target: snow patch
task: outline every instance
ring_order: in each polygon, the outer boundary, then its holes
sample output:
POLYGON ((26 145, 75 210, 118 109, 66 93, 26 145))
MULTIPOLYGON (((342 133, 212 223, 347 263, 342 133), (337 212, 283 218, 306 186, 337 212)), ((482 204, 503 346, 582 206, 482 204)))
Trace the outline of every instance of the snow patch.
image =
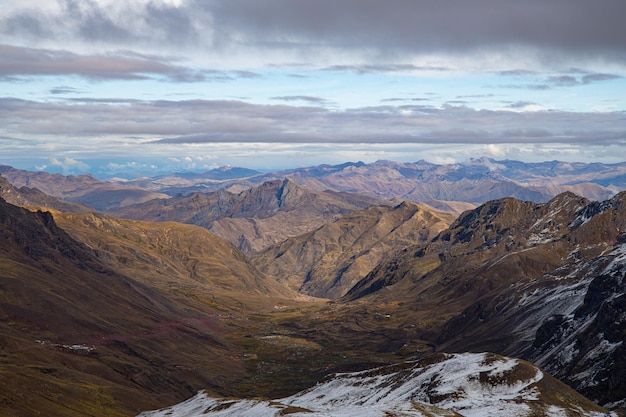
MULTIPOLYGON (((529 416, 536 411, 529 404, 539 400, 539 394, 536 384, 543 379, 543 373, 537 368, 533 368, 514 359, 483 353, 441 354, 421 367, 419 362, 411 362, 359 372, 339 374, 309 389, 289 397, 272 401, 215 399, 202 392, 180 404, 160 410, 141 413, 138 417, 274 417, 285 415, 296 417, 387 417, 391 415, 409 417, 449 417, 455 411, 466 417, 529 416), (527 375, 529 370, 535 374, 522 379, 516 375, 527 375)), ((545 408, 545 416, 556 417, 566 416, 563 409, 554 406, 545 408)), ((592 417, 592 414, 583 412, 579 415, 592 417)))

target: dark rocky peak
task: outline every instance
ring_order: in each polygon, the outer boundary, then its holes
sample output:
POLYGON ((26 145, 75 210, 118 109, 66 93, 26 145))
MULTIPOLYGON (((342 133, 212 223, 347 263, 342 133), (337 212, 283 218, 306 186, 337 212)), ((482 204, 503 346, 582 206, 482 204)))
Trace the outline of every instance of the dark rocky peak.
POLYGON ((519 241, 521 235, 527 231, 532 218, 532 214, 537 205, 531 202, 523 201, 512 198, 506 198, 488 202, 473 210, 464 213, 451 225, 449 229, 438 236, 434 241, 448 242, 448 245, 456 245, 460 244, 466 246, 471 250, 478 249, 486 249, 493 246, 506 237, 519 241))
POLYGON ((609 211, 612 211, 618 213, 623 213, 626 208, 626 190, 617 194, 613 198, 601 202, 595 201, 588 204, 578 213, 578 217, 573 221, 571 227, 573 228, 578 227, 586 223, 596 216, 601 215, 609 211))
POLYGON ((626 237, 626 192, 622 192, 610 199, 602 202, 593 202, 589 204, 581 210, 576 218, 571 221, 570 226, 572 232, 569 238, 572 243, 588 247, 595 246, 600 249, 624 241, 626 237))
POLYGON ((103 270, 102 266, 94 261, 93 254, 90 250, 70 237, 65 231, 58 227, 51 213, 39 211, 33 212, 11 204, 0 198, 0 236, 3 242, 8 243, 6 250, 15 250, 20 251, 36 261, 46 258, 54 263, 58 262, 61 257, 71 258, 79 268, 90 268, 94 270, 103 270))
POLYGON ((279 186, 277 190, 276 196, 278 201, 278 207, 281 207, 287 204, 292 198, 296 197, 300 189, 294 182, 288 179, 284 179, 279 186))
POLYGON ((256 216, 262 217, 270 215, 280 209, 284 209, 299 193, 300 188, 293 182, 287 179, 278 179, 265 182, 257 187, 252 188, 239 194, 239 201, 233 209, 233 216, 237 217, 256 216))
POLYGON ((545 206, 551 210, 564 210, 569 213, 572 214, 576 212, 582 208, 590 203, 590 201, 583 197, 579 196, 574 193, 568 191, 560 194, 551 199, 545 206))
POLYGON ((589 203, 587 199, 570 192, 566 192, 558 195, 546 203, 538 205, 533 213, 532 222, 528 230, 528 238, 531 244, 544 243, 547 241, 559 239, 566 235, 570 231, 572 222, 589 203))
POLYGON ((467 244, 473 249, 486 249, 493 246, 506 237, 508 245, 521 246, 532 246, 546 242, 560 239, 569 233, 574 222, 586 209, 590 204, 589 200, 568 191, 555 197, 547 203, 540 204, 511 198, 490 201, 473 210, 465 212, 453 223, 448 231, 442 233, 437 239, 455 244, 467 244))

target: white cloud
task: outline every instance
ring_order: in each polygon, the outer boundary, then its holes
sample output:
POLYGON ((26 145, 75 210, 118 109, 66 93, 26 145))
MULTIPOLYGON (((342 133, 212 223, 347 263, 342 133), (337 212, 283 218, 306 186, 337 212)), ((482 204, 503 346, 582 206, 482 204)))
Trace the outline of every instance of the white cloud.
POLYGON ((90 169, 90 166, 87 164, 71 157, 66 157, 62 160, 58 159, 55 157, 50 157, 50 165, 53 166, 62 168, 64 172, 68 172, 76 170, 86 172, 90 169))
POLYGON ((506 153, 502 148, 501 146, 493 144, 489 144, 485 146, 486 150, 486 153, 491 156, 499 158, 504 156, 506 153))

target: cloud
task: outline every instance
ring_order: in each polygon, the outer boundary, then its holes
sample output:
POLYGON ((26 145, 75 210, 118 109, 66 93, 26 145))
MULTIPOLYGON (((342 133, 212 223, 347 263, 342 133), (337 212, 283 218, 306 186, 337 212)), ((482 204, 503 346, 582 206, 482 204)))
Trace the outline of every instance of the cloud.
POLYGON ((333 48, 340 50, 362 50, 380 55, 470 54, 483 59, 486 52, 495 52, 501 56, 506 54, 519 55, 520 51, 536 51, 546 65, 570 57, 602 57, 608 61, 624 63, 626 30, 621 18, 626 14, 626 3, 617 1, 603 2, 601 6, 584 0, 567 0, 519 2, 491 0, 477 0, 470 3, 460 0, 442 2, 430 1, 396 0, 385 2, 370 0, 350 0, 342 1, 322 0, 306 6, 289 0, 274 0, 261 3, 249 0, 233 0, 214 8, 207 6, 219 32, 235 33, 237 41, 260 47, 333 48))
POLYGON ((548 84, 555 87, 569 87, 585 85, 601 82, 618 80, 624 77, 615 74, 595 73, 588 73, 581 76, 569 75, 552 76, 547 79, 548 84))
POLYGON ((233 58, 255 51, 255 58, 265 57, 267 63, 276 63, 275 58, 283 56, 282 62, 307 61, 310 66, 319 56, 348 57, 346 65, 331 61, 327 67, 358 71, 446 70, 448 65, 416 64, 413 58, 424 56, 462 55, 480 61, 491 55, 494 63, 500 58, 514 59, 522 54, 532 57, 548 66, 600 59, 622 65, 626 62, 626 26, 622 23, 626 12, 626 3, 622 1, 604 1, 600 4, 586 0, 562 0, 521 2, 493 0, 451 0, 444 2, 428 0, 392 0, 384 2, 373 0, 321 0, 305 3, 288 0, 232 0, 221 2, 190 0, 176 2, 136 1, 130 2, 59 0, 56 7, 8 6, 0 19, 0 36, 14 44, 37 41, 60 44, 68 41, 83 48, 96 47, 107 49, 122 44, 132 49, 167 50, 169 54, 192 50, 233 58), (403 57, 404 64, 370 65, 374 58, 403 57))
POLYGON ((57 159, 58 158, 54 157, 50 158, 50 166, 60 167, 65 172, 79 171, 86 172, 90 169, 89 165, 85 163, 75 159, 71 157, 66 157, 62 160, 57 159))
POLYGON ((333 65, 322 69, 326 71, 348 71, 360 74, 381 73, 403 73, 428 71, 433 72, 440 72, 451 71, 451 67, 441 66, 421 66, 410 64, 361 64, 357 65, 333 65))
MULTIPOLYGON (((521 89, 533 90, 538 91, 559 88, 578 87, 598 83, 623 79, 623 75, 602 73, 592 73, 580 70, 571 71, 566 74, 552 75, 538 79, 537 74, 531 71, 527 74, 514 72, 513 76, 519 78, 520 83, 499 85, 500 88, 521 89), (526 78, 539 81, 530 82, 526 82, 526 78)), ((512 75, 505 71, 498 74, 506 76, 512 75)))
POLYGON ((521 100, 516 102, 506 104, 505 107, 506 108, 514 110, 522 110, 527 109, 534 106, 539 106, 537 105, 539 104, 534 102, 521 100))
POLYGON ((94 80, 123 80, 132 81, 154 79, 162 79, 174 82, 232 81, 241 78, 251 79, 262 77, 253 71, 226 71, 207 69, 194 69, 174 64, 176 60, 171 58, 140 54, 135 52, 125 51, 94 55, 82 55, 63 50, 56 50, 21 47, 0 44, 0 79, 9 80, 16 80, 31 76, 45 76, 76 75, 94 80))
POLYGON ((581 79, 582 84, 589 84, 597 82, 617 80, 623 78, 623 77, 618 75, 612 74, 604 74, 598 73, 596 74, 588 74, 584 75, 581 79))
POLYGON ((49 90, 50 94, 56 95, 67 94, 72 94, 83 93, 86 91, 84 90, 79 88, 68 86, 59 86, 52 88, 49 90))
POLYGON ((297 96, 281 96, 271 97, 272 100, 286 101, 287 102, 302 101, 315 104, 323 104, 327 103, 327 100, 323 98, 311 96, 295 95, 297 96))

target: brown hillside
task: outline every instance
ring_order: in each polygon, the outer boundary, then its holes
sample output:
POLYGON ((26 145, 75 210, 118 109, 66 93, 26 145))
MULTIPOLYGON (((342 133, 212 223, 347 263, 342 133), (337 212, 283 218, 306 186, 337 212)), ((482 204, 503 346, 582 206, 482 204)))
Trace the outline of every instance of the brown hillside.
POLYGON ((198 226, 172 222, 157 223, 118 219, 98 213, 75 214, 55 213, 55 219, 71 236, 95 250, 102 261, 120 273, 130 276, 148 285, 166 290, 175 294, 193 294, 193 298, 223 310, 237 310, 244 306, 249 309, 257 306, 245 304, 251 301, 271 304, 269 297, 294 298, 293 294, 274 280, 268 279, 250 265, 244 255, 229 242, 198 226))
POLYGON ((268 248, 252 258, 254 265, 268 275, 288 284, 292 289, 314 296, 335 299, 340 298, 355 284, 372 270, 375 266, 398 250, 409 245, 426 243, 453 221, 455 215, 436 211, 414 203, 404 202, 394 207, 386 206, 373 206, 367 209, 354 211, 311 232, 290 239, 268 248))
MULTIPOLYGON (((72 238, 59 227, 49 213, 33 213, 0 200, 0 374, 0 414, 15 416, 45 415, 50 416, 131 416, 142 410, 161 407, 188 398, 200 389, 212 389, 227 393, 247 372, 241 359, 240 348, 228 341, 229 323, 239 320, 219 305, 222 293, 215 289, 215 300, 209 300, 210 291, 195 293, 205 280, 215 288, 219 282, 244 275, 244 284, 232 282, 235 291, 241 295, 245 286, 252 295, 271 290, 254 271, 245 272, 245 262, 229 244, 217 241, 212 248, 226 258, 193 261, 194 256, 203 256, 199 249, 176 241, 177 232, 167 233, 168 224, 159 231, 138 225, 126 228, 106 218, 92 215, 65 215, 65 221, 75 223, 77 236, 82 233, 95 247, 90 248, 72 238), (185 252, 191 262, 182 268, 169 263, 185 252), (174 282, 187 273, 187 281, 165 284, 166 275, 158 275, 161 266, 174 282), (145 244, 144 238, 155 239, 151 246, 140 252, 134 250, 145 244), (126 269, 136 280, 113 269, 126 269), (164 255, 170 246, 172 257, 164 255), (99 232, 110 237, 96 237, 99 232), (93 225, 96 231, 87 231, 93 225)), ((197 236, 199 245, 209 241, 198 237, 208 233, 200 229, 197 236)), ((182 234, 195 232, 185 229, 182 234)))

